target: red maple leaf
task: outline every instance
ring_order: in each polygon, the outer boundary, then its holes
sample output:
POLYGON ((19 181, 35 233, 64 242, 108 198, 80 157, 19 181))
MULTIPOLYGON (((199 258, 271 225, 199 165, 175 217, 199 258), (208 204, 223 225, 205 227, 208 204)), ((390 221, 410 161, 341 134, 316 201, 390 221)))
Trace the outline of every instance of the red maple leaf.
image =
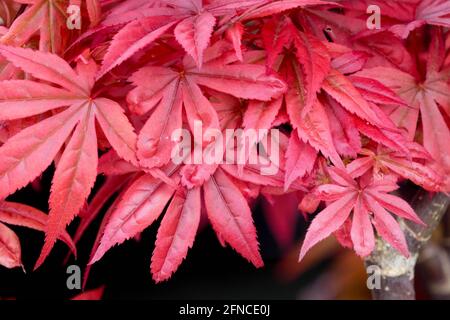
POLYGON ((319 186, 314 193, 321 199, 328 202, 327 207, 316 216, 310 226, 304 240, 300 255, 300 259, 317 243, 339 229, 351 215, 351 222, 350 236, 354 249, 358 255, 365 257, 371 253, 375 245, 375 239, 372 224, 380 236, 405 256, 410 256, 404 235, 395 219, 391 216, 390 212, 398 216, 422 224, 420 220, 406 201, 388 193, 398 189, 398 186, 387 177, 380 180, 364 177, 356 181, 346 172, 337 168, 329 168, 328 170, 332 183, 319 186))
POLYGON ((136 135, 121 106, 115 101, 97 96, 94 88, 97 69, 95 62, 91 61, 79 63, 74 71, 67 62, 55 55, 26 49, 1 46, 0 53, 15 65, 36 78, 53 84, 29 80, 13 80, 0 82, 2 90, 0 119, 11 120, 34 116, 54 109, 60 111, 42 121, 23 130, 7 141, 0 149, 0 155, 3 160, 0 165, 0 199, 5 197, 28 184, 44 171, 52 162, 67 140, 66 145, 57 164, 50 199, 50 211, 45 244, 40 258, 37 263, 37 268, 49 253, 55 241, 65 229, 66 225, 76 216, 84 204, 96 179, 98 155, 95 121, 99 123, 106 137, 117 153, 130 162, 136 163, 135 149, 136 135))

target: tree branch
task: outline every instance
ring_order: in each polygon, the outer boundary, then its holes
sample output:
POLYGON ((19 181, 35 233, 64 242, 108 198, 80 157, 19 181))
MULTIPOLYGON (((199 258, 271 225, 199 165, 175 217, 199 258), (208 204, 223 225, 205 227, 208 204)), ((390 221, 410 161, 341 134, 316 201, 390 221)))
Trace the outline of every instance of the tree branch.
POLYGON ((376 247, 372 254, 366 260, 366 266, 376 266, 380 269, 381 282, 381 286, 372 290, 372 295, 375 300, 411 300, 415 299, 414 281, 414 270, 420 250, 428 241, 431 237, 433 232, 439 224, 443 216, 449 207, 450 199, 447 195, 440 193, 432 195, 421 189, 416 195, 412 201, 412 206, 417 214, 424 222, 426 226, 421 226, 409 221, 400 219, 400 225, 405 235, 410 252, 410 258, 405 258, 382 239, 378 238, 376 247))

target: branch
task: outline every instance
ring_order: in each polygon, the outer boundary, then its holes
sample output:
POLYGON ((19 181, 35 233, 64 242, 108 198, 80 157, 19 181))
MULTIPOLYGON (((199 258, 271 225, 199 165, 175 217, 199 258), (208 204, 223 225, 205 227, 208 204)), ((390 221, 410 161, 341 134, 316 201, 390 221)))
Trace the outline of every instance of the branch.
POLYGON ((372 254, 366 260, 366 266, 376 265, 380 270, 381 282, 381 286, 376 289, 372 289, 372 295, 375 300, 411 300, 415 299, 414 281, 414 270, 420 250, 428 241, 431 237, 433 232, 439 224, 443 216, 449 207, 450 199, 447 195, 440 193, 432 195, 422 189, 416 195, 411 204, 417 214, 425 223, 425 227, 416 224, 412 222, 400 219, 400 225, 405 235, 410 252, 409 259, 403 256, 383 240, 378 237, 376 247, 372 254))

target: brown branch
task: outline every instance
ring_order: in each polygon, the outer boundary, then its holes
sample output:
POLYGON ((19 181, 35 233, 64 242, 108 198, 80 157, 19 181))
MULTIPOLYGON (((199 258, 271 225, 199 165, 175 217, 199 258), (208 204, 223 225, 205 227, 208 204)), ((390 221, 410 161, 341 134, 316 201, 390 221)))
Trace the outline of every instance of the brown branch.
POLYGON ((421 249, 428 241, 444 215, 448 208, 450 203, 450 198, 442 193, 431 195, 422 189, 416 195, 411 204, 418 216, 425 222, 426 226, 421 226, 409 221, 404 220, 400 220, 400 224, 406 238, 410 252, 410 257, 406 258, 381 239, 377 239, 377 244, 375 250, 366 260, 366 266, 376 266, 380 269, 381 284, 379 288, 372 289, 372 295, 375 300, 411 300, 415 299, 414 281, 414 270, 419 253, 421 249))

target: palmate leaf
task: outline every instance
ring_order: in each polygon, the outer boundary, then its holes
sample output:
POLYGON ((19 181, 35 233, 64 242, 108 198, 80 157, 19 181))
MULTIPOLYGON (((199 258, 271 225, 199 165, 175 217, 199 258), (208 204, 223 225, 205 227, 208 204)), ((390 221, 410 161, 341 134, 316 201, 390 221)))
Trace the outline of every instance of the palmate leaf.
POLYGON ((98 97, 91 99, 93 83, 91 79, 95 77, 96 68, 93 61, 87 62, 87 66, 81 66, 75 71, 62 59, 52 54, 25 49, 2 46, 0 52, 3 56, 15 65, 37 78, 60 86, 60 89, 34 81, 26 80, 25 90, 20 88, 12 89, 10 81, 0 82, 0 88, 4 88, 8 93, 2 99, 2 106, 5 110, 4 119, 15 119, 33 115, 49 110, 65 106, 69 107, 42 121, 23 130, 6 142, 0 149, 3 160, 0 167, 1 199, 32 181, 49 166, 68 138, 69 140, 55 171, 50 199, 50 211, 48 223, 46 227, 46 241, 36 267, 40 266, 50 252, 56 240, 64 231, 66 226, 78 213, 84 204, 96 179, 98 152, 95 124, 96 118, 110 143, 120 156, 133 163, 137 163, 135 152, 136 135, 133 128, 124 114, 122 108, 114 101, 98 97), (13 110, 17 105, 22 106, 16 115, 13 110))
MULTIPOLYGON (((6 0, 0 8, 0 16, 5 22, 0 31, 0 224, 0 264, 10 267, 21 266, 20 242, 8 226, 22 226, 46 232, 46 239, 36 267, 41 265, 58 239, 64 242, 75 255, 75 245, 101 213, 105 213, 91 252, 83 283, 84 288, 93 263, 102 258, 111 248, 131 238, 138 239, 141 232, 161 219, 150 268, 155 283, 165 281, 178 269, 195 241, 201 220, 210 223, 221 245, 230 247, 258 268, 263 264, 250 206, 262 195, 271 205, 268 222, 284 249, 291 246, 299 210, 313 214, 324 200, 327 207, 312 221, 301 252, 301 258, 317 242, 334 233, 340 242, 364 258, 374 249, 375 232, 407 257, 409 251, 400 227, 393 215, 421 223, 406 201, 390 194, 404 178, 431 192, 448 191, 450 159, 446 142, 449 138, 449 63, 448 0, 355 1, 283 0, 6 0), (262 164, 173 164, 173 133, 178 129, 194 130, 198 121, 206 129, 279 129, 279 155, 272 148, 274 141, 258 140, 258 154, 277 171, 267 175, 262 164), (49 216, 29 206, 4 200, 28 183, 39 195, 46 182, 38 176, 53 163, 55 167, 49 200, 49 216), (382 30, 366 30, 367 8, 371 3, 382 7, 382 30), (82 30, 70 30, 66 25, 68 4, 82 5, 82 30), (81 219, 73 241, 64 229, 77 216, 81 219), (89 197, 98 173, 107 176, 99 179, 94 195, 89 197), (103 62, 97 72, 97 61, 103 62)), ((194 145, 206 150, 212 138, 206 134, 193 138, 194 145)))
MULTIPOLYGON (((174 178, 174 184, 178 185, 181 177, 181 181, 187 178, 193 181, 188 187, 180 186, 177 190, 173 186, 152 177, 146 173, 135 180, 123 194, 109 217, 100 240, 100 244, 92 256, 90 264, 97 262, 113 246, 133 237, 154 223, 169 202, 168 207, 159 230, 151 268, 154 280, 158 282, 167 280, 180 264, 194 240, 201 208, 201 203, 205 203, 209 219, 219 239, 223 244, 227 243, 244 257, 258 267, 262 265, 256 238, 256 231, 247 202, 239 185, 246 182, 262 186, 283 187, 284 171, 280 172, 276 177, 272 176, 263 177, 259 173, 262 168, 245 166, 242 171, 235 165, 208 166, 204 165, 190 165, 178 166, 169 164, 162 168, 166 176, 174 178), (200 193, 202 189, 205 201, 200 202, 200 193), (201 175, 202 181, 196 181, 201 175)), ((298 183, 294 183, 293 188, 301 188, 298 183)))
POLYGON ((229 64, 227 55, 223 54, 216 56, 216 47, 206 52, 205 59, 202 69, 198 69, 188 58, 184 64, 184 68, 182 72, 167 68, 149 66, 143 68, 134 74, 131 79, 136 88, 129 93, 128 100, 136 111, 143 114, 153 109, 152 113, 140 133, 138 141, 138 155, 141 165, 151 168, 163 166, 168 163, 175 143, 171 138, 171 134, 177 129, 181 128, 182 120, 182 105, 184 108, 190 128, 194 130, 195 121, 201 122, 203 132, 206 133, 207 129, 219 129, 219 120, 216 112, 210 102, 204 95, 200 87, 206 87, 241 98, 268 101, 273 97, 278 97, 285 91, 285 84, 275 76, 266 75, 264 66, 249 64, 229 64), (150 73, 153 77, 149 78, 150 73))
POLYGON ((407 202, 400 198, 387 193, 393 191, 399 187, 389 179, 375 180, 367 184, 361 180, 357 182, 345 171, 335 168, 329 168, 329 173, 333 183, 322 185, 317 188, 316 195, 321 199, 329 202, 326 208, 317 215, 312 222, 305 237, 300 256, 301 260, 310 248, 340 228, 353 212, 352 216, 351 239, 356 253, 364 257, 370 254, 374 248, 375 242, 373 236, 373 231, 369 216, 370 211, 375 217, 373 223, 381 236, 396 249, 405 256, 409 256, 408 248, 403 234, 398 224, 386 210, 402 218, 407 219, 419 224, 424 224, 407 202))
MULTIPOLYGON (((423 139, 423 145, 441 168, 447 173, 450 169, 450 156, 444 142, 450 138, 450 132, 448 126, 440 108, 441 107, 444 112, 448 112, 450 103, 450 96, 448 93, 448 83, 449 75, 447 70, 441 70, 444 57, 443 52, 444 48, 442 40, 442 36, 439 32, 434 34, 430 48, 426 76, 423 82, 417 80, 414 76, 398 70, 390 68, 375 68, 364 70, 358 74, 365 77, 374 78, 381 82, 393 90, 410 105, 397 108, 390 116, 397 125, 406 129, 412 139, 416 134, 419 115, 422 123, 423 139)), ((447 189, 450 182, 445 181, 447 189)))
MULTIPOLYGON (((167 280, 178 267, 187 254, 188 248, 192 246, 198 225, 201 211, 201 202, 205 204, 209 219, 219 239, 223 244, 227 243, 244 257, 258 267, 263 265, 259 252, 255 229, 248 204, 239 186, 244 183, 283 188, 284 172, 280 172, 276 177, 272 176, 263 177, 259 173, 261 169, 257 167, 245 167, 240 171, 236 165, 207 166, 203 165, 194 166, 186 165, 182 167, 169 164, 162 169, 168 177, 174 177, 174 182, 177 186, 181 178, 192 170, 194 175, 198 175, 202 172, 207 172, 208 176, 202 181, 188 187, 180 186, 177 190, 172 186, 152 177, 146 173, 136 179, 122 195, 107 221, 100 239, 100 244, 94 251, 90 264, 97 262, 113 246, 133 237, 154 223, 169 202, 158 232, 155 250, 153 254, 151 268, 154 280, 158 282, 167 280), (203 202, 200 197, 203 190, 203 202)), ((293 187, 299 188, 299 184, 294 182, 293 187)))
MULTIPOLYGON (((379 107, 373 104, 407 105, 393 91, 380 83, 369 78, 351 76, 345 75, 330 66, 336 64, 336 58, 342 57, 343 53, 353 53, 350 49, 342 45, 332 44, 326 45, 313 35, 300 32, 288 18, 273 19, 263 27, 262 36, 268 52, 269 68, 277 58, 279 66, 281 61, 280 71, 289 89, 285 95, 286 109, 291 123, 298 133, 301 139, 330 159, 336 166, 344 167, 340 155, 356 155, 361 147, 361 133, 395 150, 404 150, 401 141, 405 140, 400 132, 379 107), (322 91, 326 93, 325 99, 321 99, 322 91)), ((353 70, 358 71, 363 65, 359 62, 351 62, 353 70)), ((367 54, 361 53, 367 59, 367 54)))
POLYGON ((143 8, 138 6, 131 1, 129 6, 125 5, 121 6, 119 10, 111 12, 103 23, 105 27, 117 24, 126 24, 114 37, 106 55, 99 77, 103 75, 138 52, 145 47, 150 45, 165 32, 175 25, 174 30, 174 35, 177 41, 194 60, 198 68, 202 67, 204 54, 209 44, 218 17, 226 16, 237 21, 230 25, 230 32, 238 57, 241 58, 240 49, 241 35, 239 20, 252 19, 258 17, 262 17, 296 8, 310 5, 325 4, 325 2, 317 0, 276 0, 214 1, 207 3, 188 1, 172 1, 166 0, 159 3, 153 2, 145 4, 143 8), (242 16, 237 15, 242 11, 242 16))
POLYGON ((355 178, 361 176, 371 169, 374 175, 379 175, 383 172, 389 171, 411 181, 429 191, 437 191, 441 190, 443 181, 441 174, 433 169, 431 165, 432 161, 431 155, 422 151, 420 146, 418 151, 421 153, 416 152, 411 148, 408 156, 397 152, 388 151, 381 148, 376 152, 369 150, 363 150, 364 157, 360 157, 350 163, 347 167, 350 175, 355 178))

